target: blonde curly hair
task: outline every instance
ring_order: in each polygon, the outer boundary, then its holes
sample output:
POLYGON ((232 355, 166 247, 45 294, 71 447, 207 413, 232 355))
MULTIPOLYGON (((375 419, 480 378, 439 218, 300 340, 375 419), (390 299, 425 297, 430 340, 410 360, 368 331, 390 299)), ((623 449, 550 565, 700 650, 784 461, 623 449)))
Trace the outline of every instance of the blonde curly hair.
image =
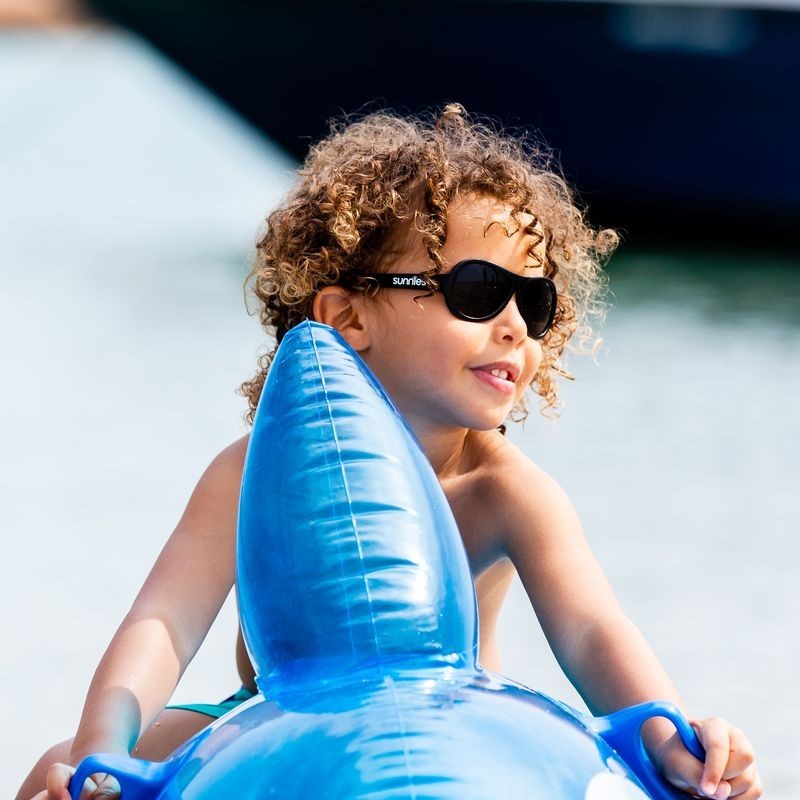
MULTIPOLYGON (((413 117, 381 112, 333 123, 329 135, 311 148, 294 186, 282 204, 268 216, 247 283, 256 301, 261 324, 280 341, 289 329, 312 316, 312 302, 318 289, 338 283, 360 291, 375 291, 375 284, 361 276, 386 270, 388 258, 402 246, 397 240, 402 231, 415 230, 420 236, 433 266, 422 277, 428 278, 442 269, 440 251, 446 239, 448 204, 460 193, 487 195, 510 205, 513 220, 524 214, 534 218, 524 229, 531 238, 529 255, 557 285, 558 301, 554 325, 542 341, 543 361, 530 386, 540 396, 542 412, 557 408, 557 375, 569 377, 560 362, 568 340, 572 339, 571 349, 587 350, 594 344, 592 322, 601 318, 604 310, 604 283, 601 266, 617 245, 618 237, 612 230, 595 230, 588 225, 549 152, 523 134, 513 137, 470 115, 458 104, 449 104, 436 115, 413 117), (545 238, 544 264, 535 247, 545 238)), ((259 358, 258 372, 239 389, 249 402, 248 422, 252 422, 275 348, 259 358)), ((526 416, 525 406, 519 406, 517 418, 526 416)))

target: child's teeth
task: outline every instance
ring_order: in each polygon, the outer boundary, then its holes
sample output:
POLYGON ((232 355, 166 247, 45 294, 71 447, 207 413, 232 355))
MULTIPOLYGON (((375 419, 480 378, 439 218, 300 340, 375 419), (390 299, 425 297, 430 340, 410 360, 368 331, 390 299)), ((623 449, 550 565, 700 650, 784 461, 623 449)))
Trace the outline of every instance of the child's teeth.
POLYGON ((505 380, 508 380, 508 374, 506 370, 494 369, 489 372, 494 376, 505 380))

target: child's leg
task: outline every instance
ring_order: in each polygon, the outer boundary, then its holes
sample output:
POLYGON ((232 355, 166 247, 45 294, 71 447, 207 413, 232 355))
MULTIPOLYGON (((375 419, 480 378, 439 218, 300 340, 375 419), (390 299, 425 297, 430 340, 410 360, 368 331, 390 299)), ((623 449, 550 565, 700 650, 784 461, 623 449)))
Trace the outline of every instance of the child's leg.
MULTIPOLYGON (((181 709, 165 709, 151 726, 144 733, 131 754, 138 758, 155 761, 163 760, 181 744, 215 719, 211 716, 181 709)), ((68 739, 49 749, 38 761, 22 785, 17 795, 17 800, 29 800, 45 788, 47 772, 51 764, 58 762, 68 763, 73 739, 68 739)))
POLYGON ((213 721, 216 717, 181 709, 172 709, 168 708, 163 711, 152 725, 141 736, 131 755, 144 760, 157 761, 163 760, 179 746, 213 721))

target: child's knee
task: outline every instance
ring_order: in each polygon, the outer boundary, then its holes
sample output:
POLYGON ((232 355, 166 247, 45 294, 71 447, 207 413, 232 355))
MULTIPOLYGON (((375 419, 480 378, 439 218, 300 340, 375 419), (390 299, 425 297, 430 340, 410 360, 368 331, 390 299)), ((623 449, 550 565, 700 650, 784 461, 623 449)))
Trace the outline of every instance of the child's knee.
POLYGON ((20 788, 15 800, 30 800, 35 795, 45 789, 47 772, 52 763, 69 763, 70 753, 73 740, 71 738, 55 745, 47 750, 38 760, 20 788))
POLYGON ((174 750, 211 722, 213 718, 197 712, 180 709, 165 709, 148 729, 144 731, 131 755, 140 759, 159 761, 166 759, 174 750))
MULTIPOLYGON (((163 760, 180 745, 212 721, 212 717, 191 711, 167 709, 162 712, 154 723, 143 733, 132 754, 136 757, 151 760, 163 760)), ((47 772, 51 765, 58 762, 69 764, 73 739, 68 739, 49 748, 38 760, 20 788, 16 800, 29 800, 45 788, 47 772)))

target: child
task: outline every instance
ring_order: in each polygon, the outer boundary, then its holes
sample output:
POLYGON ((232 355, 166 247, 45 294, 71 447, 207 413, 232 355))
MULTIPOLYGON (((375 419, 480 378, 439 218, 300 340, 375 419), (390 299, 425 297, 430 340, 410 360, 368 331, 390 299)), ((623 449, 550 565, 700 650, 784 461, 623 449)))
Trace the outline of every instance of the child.
MULTIPOLYGON (((585 223, 564 182, 532 147, 472 122, 458 105, 451 105, 432 122, 377 113, 336 130, 312 150, 287 201, 269 216, 252 276, 262 324, 280 338, 297 323, 310 317, 335 327, 370 366, 414 430, 439 479, 458 522, 476 582, 480 615, 481 661, 488 669, 500 669, 495 636, 497 616, 515 570, 520 576, 558 661, 595 714, 650 700, 681 701, 650 648, 617 603, 584 538, 577 517, 563 491, 502 435, 508 416, 525 413, 524 394, 532 386, 545 410, 557 404, 556 376, 564 373, 559 361, 569 339, 579 346, 590 342, 589 315, 598 305, 600 264, 617 242, 612 231, 593 231, 585 223)), ((19 793, 25 800, 48 783, 37 798, 65 798, 71 767, 90 752, 132 752, 159 760, 208 721, 209 716, 185 709, 161 711, 233 584, 237 501, 247 437, 217 455, 201 478, 183 516, 96 670, 75 739, 46 753, 19 793)), ((643 734, 653 761, 673 785, 704 796, 752 800, 762 795, 751 746, 741 732, 718 718, 692 721, 707 751, 704 765, 687 752, 666 720, 650 720, 643 734)), ((243 385, 252 417, 271 361, 265 356, 255 377, 243 385)), ((245 689, 253 689, 252 669, 240 645, 238 660, 245 689)), ((99 788, 91 796, 115 796, 114 779, 95 775, 99 788)))

